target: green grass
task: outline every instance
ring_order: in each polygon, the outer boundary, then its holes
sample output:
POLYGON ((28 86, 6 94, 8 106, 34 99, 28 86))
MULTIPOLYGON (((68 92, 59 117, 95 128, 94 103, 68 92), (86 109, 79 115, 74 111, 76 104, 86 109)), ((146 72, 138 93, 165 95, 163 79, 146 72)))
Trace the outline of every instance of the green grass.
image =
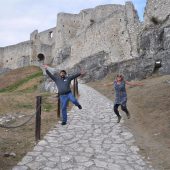
POLYGON ((41 106, 43 107, 43 111, 49 112, 55 107, 51 104, 49 103, 45 103, 41 106))
POLYGON ((45 94, 43 94, 42 97, 43 97, 42 106, 42 110, 46 112, 49 112, 53 110, 56 106, 55 105, 50 103, 48 100, 49 93, 46 97, 45 94))
POLYGON ((34 108, 32 104, 24 103, 19 103, 15 106, 18 108, 32 109, 34 108))
POLYGON ((26 83, 30 80, 41 76, 43 75, 42 71, 38 71, 40 72, 37 72, 19 81, 14 84, 11 85, 5 88, 0 89, 0 93, 7 92, 11 92, 16 90, 17 88, 25 83, 26 83))
POLYGON ((37 90, 38 86, 39 85, 35 85, 33 86, 23 90, 18 91, 20 92, 25 93, 32 93, 37 90))

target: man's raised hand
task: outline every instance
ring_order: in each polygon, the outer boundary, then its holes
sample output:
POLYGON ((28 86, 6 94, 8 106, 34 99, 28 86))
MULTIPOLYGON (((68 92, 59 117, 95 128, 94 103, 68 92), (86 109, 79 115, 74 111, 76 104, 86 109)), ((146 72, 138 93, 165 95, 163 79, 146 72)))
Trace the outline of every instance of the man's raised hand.
POLYGON ((48 65, 45 65, 44 63, 43 68, 46 70, 48 67, 48 65))

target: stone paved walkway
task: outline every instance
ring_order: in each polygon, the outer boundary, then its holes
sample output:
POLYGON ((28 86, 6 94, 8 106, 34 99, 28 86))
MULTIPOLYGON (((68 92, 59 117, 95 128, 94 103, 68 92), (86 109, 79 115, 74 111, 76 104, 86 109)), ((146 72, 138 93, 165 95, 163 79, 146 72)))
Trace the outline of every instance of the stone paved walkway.
POLYGON ((62 126, 59 124, 52 130, 34 147, 33 151, 28 153, 17 166, 12 169, 14 170, 25 170, 29 169, 38 170, 154 170, 148 163, 146 163, 138 153, 138 148, 133 144, 134 140, 133 135, 122 125, 116 123, 117 119, 113 112, 112 107, 112 102, 91 88, 84 85, 80 85, 79 89, 81 94, 80 100, 79 100, 83 107, 82 111, 75 107, 69 112, 69 118, 67 126, 62 126))

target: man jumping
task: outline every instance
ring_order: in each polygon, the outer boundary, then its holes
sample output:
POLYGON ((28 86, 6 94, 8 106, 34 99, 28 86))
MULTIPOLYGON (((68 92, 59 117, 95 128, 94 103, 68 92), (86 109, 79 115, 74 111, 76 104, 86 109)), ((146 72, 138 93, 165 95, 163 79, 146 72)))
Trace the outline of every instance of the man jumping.
POLYGON ((85 74, 85 72, 80 71, 82 72, 69 76, 67 76, 67 74, 65 70, 61 70, 59 74, 60 75, 55 75, 51 74, 48 70, 48 66, 47 65, 43 65, 45 69, 48 76, 56 83, 60 97, 61 104, 62 116, 63 119, 61 124, 64 125, 68 124, 67 123, 67 105, 69 100, 80 109, 82 109, 82 107, 74 96, 71 91, 70 85, 72 80, 80 76, 85 74))

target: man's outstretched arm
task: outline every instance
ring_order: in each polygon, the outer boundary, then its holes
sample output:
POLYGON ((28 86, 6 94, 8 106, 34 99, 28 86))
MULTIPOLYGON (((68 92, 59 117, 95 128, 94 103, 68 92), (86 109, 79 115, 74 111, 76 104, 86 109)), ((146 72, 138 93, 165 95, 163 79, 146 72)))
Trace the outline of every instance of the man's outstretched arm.
POLYGON ((48 71, 48 66, 47 65, 43 65, 44 68, 48 76, 54 81, 55 81, 55 76, 48 71))
POLYGON ((82 70, 81 69, 80 73, 78 73, 70 76, 68 77, 72 80, 80 76, 82 76, 86 74, 86 72, 82 70))

